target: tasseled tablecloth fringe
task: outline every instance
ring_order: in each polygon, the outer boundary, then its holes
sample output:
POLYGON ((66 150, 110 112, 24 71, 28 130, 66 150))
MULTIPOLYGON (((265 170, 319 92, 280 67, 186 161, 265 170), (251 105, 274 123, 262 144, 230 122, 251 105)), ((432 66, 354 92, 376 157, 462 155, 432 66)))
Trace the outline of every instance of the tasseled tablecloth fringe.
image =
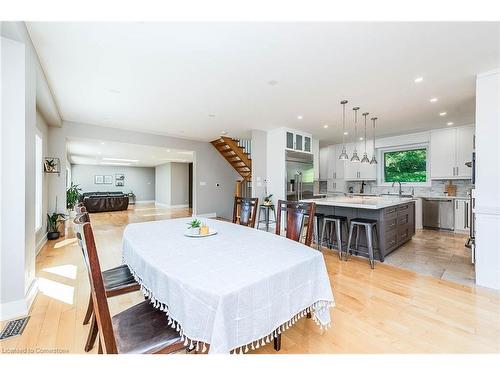
MULTIPOLYGON (((331 326, 331 322, 325 325, 320 322, 315 313, 333 307, 334 303, 330 301, 317 301, 310 306, 302 310, 296 314, 289 320, 276 328, 271 332, 262 338, 258 339, 247 344, 233 349, 230 353, 237 354, 241 354, 246 353, 250 350, 254 350, 264 346, 270 342, 291 327, 301 318, 311 313, 313 321, 323 330, 327 329, 331 326)), ((190 350, 194 349, 198 352, 206 353, 207 349, 206 344, 189 338, 185 335, 181 324, 172 318, 167 305, 156 299, 152 292, 143 283, 141 278, 137 275, 133 269, 129 267, 130 271, 136 282, 140 285, 140 289, 144 296, 148 298, 153 307, 165 312, 168 318, 168 324, 178 332, 186 347, 190 350)), ((124 263, 127 264, 124 259, 124 263)))

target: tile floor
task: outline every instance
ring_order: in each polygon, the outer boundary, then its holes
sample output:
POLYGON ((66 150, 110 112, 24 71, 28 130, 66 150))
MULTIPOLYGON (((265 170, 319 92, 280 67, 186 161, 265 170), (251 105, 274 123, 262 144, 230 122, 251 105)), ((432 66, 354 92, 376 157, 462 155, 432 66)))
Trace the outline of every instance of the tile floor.
POLYGON ((471 286, 475 285, 475 278, 474 267, 471 263, 471 250, 464 245, 468 235, 451 233, 442 231, 425 230, 418 230, 411 241, 399 249, 385 257, 385 263, 414 271, 418 273, 428 275, 442 279, 456 282, 464 285, 471 286))

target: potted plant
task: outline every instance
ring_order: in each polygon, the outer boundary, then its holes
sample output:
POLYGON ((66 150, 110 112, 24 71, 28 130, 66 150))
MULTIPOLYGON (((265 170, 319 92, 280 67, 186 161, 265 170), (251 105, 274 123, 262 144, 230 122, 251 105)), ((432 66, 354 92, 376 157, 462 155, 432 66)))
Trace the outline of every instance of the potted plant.
POLYGON ((79 199, 80 195, 81 188, 77 187, 80 185, 75 185, 72 181, 71 184, 66 193, 67 195, 67 209, 71 211, 72 209, 73 211, 76 204, 77 204, 79 199))
POLYGON ((193 219, 192 221, 187 224, 189 225, 188 228, 189 234, 194 235, 199 235, 200 233, 200 228, 202 224, 200 220, 196 219, 193 219))
POLYGON ((61 221, 64 221, 66 216, 65 214, 57 213, 54 212, 52 215, 47 214, 47 239, 52 240, 58 239, 60 235, 59 229, 61 221))

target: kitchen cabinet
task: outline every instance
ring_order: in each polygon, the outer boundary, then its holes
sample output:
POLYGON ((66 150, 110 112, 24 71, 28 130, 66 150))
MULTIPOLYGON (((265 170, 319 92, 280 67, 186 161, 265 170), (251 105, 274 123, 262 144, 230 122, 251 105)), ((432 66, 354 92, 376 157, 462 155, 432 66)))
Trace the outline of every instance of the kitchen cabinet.
POLYGON ((457 155, 456 153, 457 163, 457 168, 456 170, 457 174, 456 178, 463 178, 468 179, 472 177, 472 168, 466 166, 465 163, 472 160, 472 154, 474 147, 474 128, 471 126, 467 126, 465 127, 460 127, 456 128, 457 132, 456 135, 457 155))
POLYGON ((312 137, 310 134, 306 134, 301 132, 297 132, 292 130, 286 130, 285 135, 285 143, 286 149, 303 152, 312 153, 312 137))
POLYGON ((471 168, 464 166, 466 162, 471 160, 473 148, 474 130, 472 126, 465 126, 454 128, 431 131, 430 142, 430 155, 431 179, 467 179, 471 178, 472 172, 471 168))
POLYGON ((319 151, 319 179, 323 180, 327 180, 328 178, 328 159, 329 147, 321 147, 319 151))
POLYGON ((469 205, 470 203, 468 199, 458 199, 458 198, 454 200, 454 228, 455 232, 459 232, 468 233, 470 228, 470 214, 469 205))
POLYGON ((314 179, 315 181, 319 179, 320 177, 320 157, 319 140, 313 140, 312 143, 313 162, 314 170, 314 179))
MULTIPOLYGON (((376 167, 375 165, 360 163, 362 162, 352 162, 349 160, 344 162, 344 178, 349 181, 362 180, 376 180, 376 167)), ((364 142, 359 142, 357 145, 357 152, 360 159, 362 159, 364 152, 364 142)), ((347 144, 346 149, 349 156, 352 157, 354 149, 354 144, 347 144)), ((371 159, 371 152, 372 147, 367 146, 367 152, 371 159)))
POLYGON ((329 179, 344 179, 344 160, 339 160, 339 156, 341 153, 342 145, 332 145, 328 147, 328 160, 327 175, 329 179))

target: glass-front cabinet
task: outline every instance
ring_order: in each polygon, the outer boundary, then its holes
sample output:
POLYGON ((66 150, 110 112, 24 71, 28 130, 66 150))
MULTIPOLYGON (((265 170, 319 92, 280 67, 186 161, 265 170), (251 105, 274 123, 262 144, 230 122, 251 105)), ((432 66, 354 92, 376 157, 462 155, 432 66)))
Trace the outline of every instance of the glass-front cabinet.
POLYGON ((290 150, 299 151, 310 153, 312 153, 312 139, 311 135, 306 134, 298 132, 291 130, 286 130, 286 148, 290 150))

